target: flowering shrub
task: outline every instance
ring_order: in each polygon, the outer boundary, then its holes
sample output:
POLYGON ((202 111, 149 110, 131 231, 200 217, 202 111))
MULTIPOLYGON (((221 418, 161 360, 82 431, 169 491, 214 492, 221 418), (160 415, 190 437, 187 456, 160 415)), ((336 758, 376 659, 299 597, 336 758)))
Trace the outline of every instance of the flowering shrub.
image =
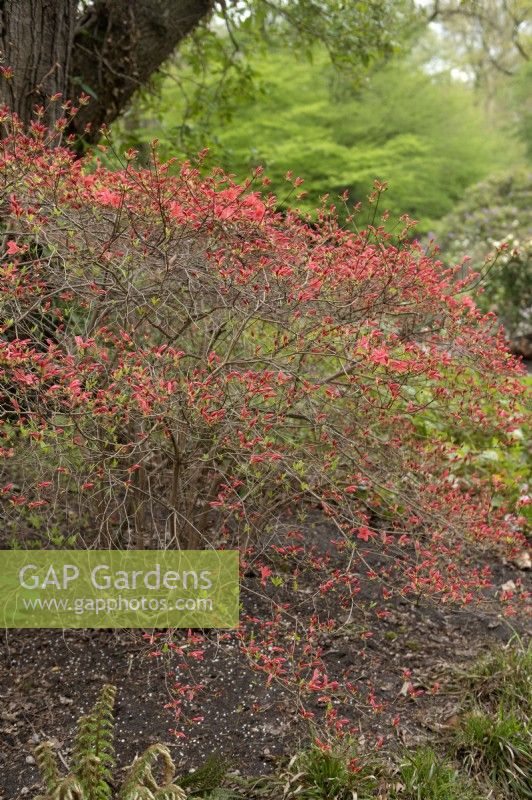
MULTIPOLYGON (((246 615, 238 639, 254 666, 272 680, 292 681, 301 697, 321 698, 330 727, 340 733, 348 723, 329 702, 332 696, 356 691, 352 677, 331 680, 320 657, 320 636, 337 624, 338 614, 359 615, 361 638, 372 636, 367 616, 386 615, 386 603, 394 594, 469 602, 489 584, 489 574, 473 556, 485 547, 512 549, 520 544, 520 518, 491 503, 492 484, 480 474, 461 484, 449 467, 458 449, 450 441, 427 436, 420 422, 435 414, 449 430, 510 437, 520 422, 521 368, 508 353, 492 314, 483 315, 466 295, 469 279, 459 280, 408 239, 409 219, 395 239, 376 224, 358 232, 340 228, 332 208, 323 207, 317 225, 275 210, 275 198, 260 195, 260 171, 242 187, 217 170, 205 178, 188 162, 175 178, 154 158, 150 169, 138 169, 130 152, 121 171, 111 172, 90 160, 78 161, 37 123, 27 133, 3 111, 3 123, 12 129, 1 145, 0 166, 4 238, 1 281, 0 385, 3 525, 13 533, 62 542, 67 534, 86 546, 240 547, 244 575, 257 574, 274 611, 269 622, 246 615), (286 623, 290 603, 311 574, 317 593, 300 632, 286 623), (322 519, 322 535, 310 537, 307 521, 322 519), (370 597, 366 585, 383 587, 370 597)), ((184 697, 193 695, 194 687, 178 684, 184 697)), ((368 701, 375 711, 380 705, 370 691, 368 701)), ((189 654, 201 658, 200 645, 189 654)))

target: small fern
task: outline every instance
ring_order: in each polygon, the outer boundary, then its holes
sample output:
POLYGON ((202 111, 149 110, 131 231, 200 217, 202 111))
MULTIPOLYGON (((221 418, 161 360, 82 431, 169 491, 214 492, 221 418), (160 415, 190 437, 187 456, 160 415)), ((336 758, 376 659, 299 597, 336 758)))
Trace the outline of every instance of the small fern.
POLYGON ((113 741, 114 731, 114 709, 116 686, 105 685, 91 711, 79 719, 70 772, 66 775, 61 774, 57 757, 50 742, 42 742, 35 750, 36 761, 42 776, 45 792, 34 800, 113 800, 115 796, 119 800, 186 800, 186 793, 182 787, 174 783, 175 767, 169 751, 163 744, 155 744, 147 748, 143 754, 132 763, 121 790, 115 793, 112 778, 115 761, 113 741), (155 778, 160 773, 161 779, 155 778))
POLYGON ((48 793, 51 794, 55 791, 60 781, 60 774, 56 756, 53 750, 52 745, 48 740, 38 745, 35 751, 35 758, 41 774, 43 782, 48 793))
POLYGON ((125 782, 119 796, 119 800, 186 800, 186 795, 183 789, 172 782, 175 774, 175 767, 168 749, 163 744, 156 744, 149 747, 133 764, 128 778, 125 782), (163 774, 162 785, 158 784, 153 774, 153 768, 162 765, 163 774))
POLYGON ((59 779, 54 789, 50 793, 43 796, 39 796, 34 800, 87 800, 83 788, 74 774, 70 774, 65 777, 59 779))
POLYGON ((108 684, 103 687, 97 700, 90 713, 79 720, 73 755, 74 767, 73 771, 84 790, 86 800, 110 800, 112 794, 110 784, 115 763, 113 742, 114 732, 114 708, 116 693, 116 687, 108 684))

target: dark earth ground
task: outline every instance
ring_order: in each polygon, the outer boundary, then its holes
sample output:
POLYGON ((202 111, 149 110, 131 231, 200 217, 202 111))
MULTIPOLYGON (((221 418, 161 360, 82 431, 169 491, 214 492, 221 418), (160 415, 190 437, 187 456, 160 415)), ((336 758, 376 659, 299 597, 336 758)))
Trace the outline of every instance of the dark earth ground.
MULTIPOLYGON (((264 677, 250 670, 235 640, 219 642, 217 633, 211 632, 204 659, 193 663, 193 674, 172 677, 176 657, 172 654, 165 659, 149 657, 153 647, 143 639, 140 631, 78 630, 15 630, 2 633, 0 644, 0 799, 17 800, 37 794, 38 777, 32 754, 36 743, 49 738, 56 744, 61 760, 67 763, 77 718, 91 706, 102 684, 108 682, 118 685, 116 739, 118 762, 123 767, 147 746, 156 741, 167 743, 182 773, 198 765, 212 752, 221 753, 242 776, 263 775, 274 770, 281 757, 293 754, 308 738, 308 729, 295 710, 292 695, 280 685, 266 686, 264 677), (171 684, 177 679, 187 683, 203 682, 208 689, 185 708, 189 716, 202 715, 205 721, 190 728, 186 739, 176 739, 170 731, 175 725, 172 710, 163 708, 171 699, 171 684)), ((526 629, 519 619, 504 620, 497 605, 464 611, 442 605, 416 604, 397 599, 392 607, 390 617, 373 626, 374 636, 365 643, 366 656, 360 656, 360 639, 355 640, 347 627, 323 640, 329 674, 352 665, 359 682, 373 677, 378 698, 390 702, 390 710, 378 716, 354 706, 350 716, 360 727, 359 749, 371 748, 380 734, 386 737, 385 747, 415 746, 451 726, 460 708, 454 675, 457 668, 470 668, 473 660, 494 646, 507 642, 517 631, 526 637, 526 629), (443 688, 435 696, 429 691, 414 699, 401 693, 404 669, 411 669, 413 685, 429 689, 437 680, 443 688), (396 714, 401 717, 396 729, 389 722, 396 714)), ((494 590, 511 579, 525 581, 529 574, 514 565, 492 562, 494 590)), ((249 611, 260 611, 243 592, 243 600, 249 611)), ((249 587, 261 590, 258 576, 248 578, 249 587)))

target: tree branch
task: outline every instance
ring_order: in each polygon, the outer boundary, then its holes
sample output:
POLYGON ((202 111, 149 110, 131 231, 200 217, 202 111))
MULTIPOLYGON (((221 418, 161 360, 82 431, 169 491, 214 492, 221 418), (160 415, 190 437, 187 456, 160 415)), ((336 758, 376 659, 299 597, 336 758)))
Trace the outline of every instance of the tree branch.
POLYGON ((70 98, 74 100, 82 91, 91 95, 91 102, 80 110, 73 122, 73 131, 91 142, 97 140, 101 126, 110 123, 124 110, 136 90, 145 83, 158 68, 172 53, 181 40, 189 34, 212 9, 214 0, 95 0, 80 20, 75 35, 71 61, 70 98), (83 134, 88 125, 91 132, 83 134))

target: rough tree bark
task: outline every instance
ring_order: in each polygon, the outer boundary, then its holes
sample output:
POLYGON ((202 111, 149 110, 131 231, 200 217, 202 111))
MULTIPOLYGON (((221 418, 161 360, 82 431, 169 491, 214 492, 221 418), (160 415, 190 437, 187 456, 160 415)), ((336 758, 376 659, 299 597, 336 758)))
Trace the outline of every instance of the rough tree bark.
MULTIPOLYGON (((68 95, 70 75, 72 47, 74 39, 77 11, 77 0, 4 0, 0 5, 0 43, 3 65, 12 68, 13 76, 9 80, 2 78, 0 82, 0 102, 14 111, 26 122, 30 121, 35 105, 44 103, 53 94, 60 92, 64 96, 68 95)), ((51 124, 63 113, 59 104, 51 104, 44 122, 51 124)))
MULTIPOLYGON (((90 132, 85 138, 94 142, 102 125, 112 122, 126 106, 133 94, 170 55, 176 47, 211 11, 213 0, 95 0, 84 5, 81 13, 79 0, 0 0, 0 43, 3 65, 13 68, 13 78, 0 78, 0 103, 8 105, 27 123, 31 118, 33 107, 58 92, 75 103, 82 91, 91 95, 91 103, 81 109, 74 121, 74 132, 81 133, 90 125, 90 132)), ((45 122, 52 123, 62 109, 50 106, 45 122)))

